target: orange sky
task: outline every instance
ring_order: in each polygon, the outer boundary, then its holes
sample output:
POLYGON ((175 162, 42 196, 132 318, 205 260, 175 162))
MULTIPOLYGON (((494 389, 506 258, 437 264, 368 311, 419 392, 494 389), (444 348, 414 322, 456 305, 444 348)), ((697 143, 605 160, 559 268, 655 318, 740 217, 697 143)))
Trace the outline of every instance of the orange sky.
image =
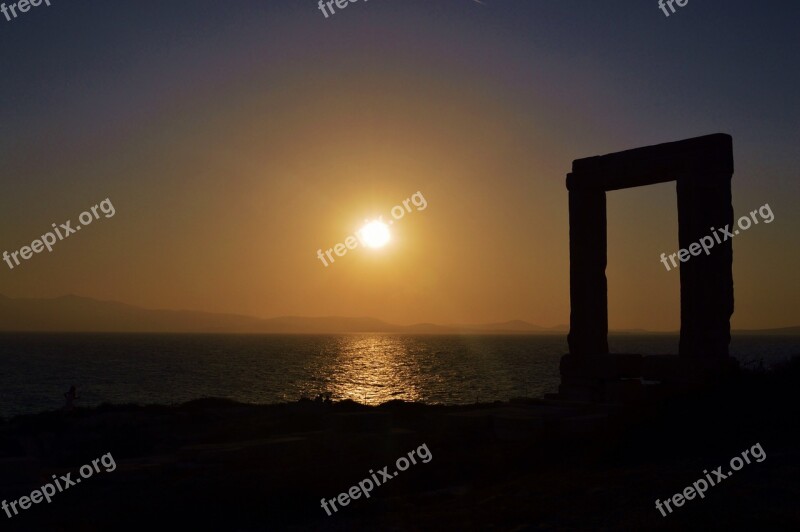
MULTIPOLYGON (((175 53, 117 66, 104 85, 101 103, 66 90, 54 104, 41 103, 36 116, 2 152, 8 157, 0 208, 0 252, 27 245, 50 227, 109 197, 118 211, 12 271, 0 263, 0 293, 14 297, 51 297, 71 293, 154 308, 191 309, 256 315, 371 316, 394 322, 474 323, 522 319, 548 327, 569 322, 567 191, 563 182, 573 159, 715 132, 732 133, 737 167, 732 184, 736 217, 769 202, 776 217, 772 224, 755 226, 734 241, 735 326, 740 329, 800 325, 797 245, 797 167, 789 164, 798 151, 783 144, 771 148, 747 117, 691 96, 664 106, 675 86, 688 92, 686 79, 650 94, 618 77, 624 65, 598 65, 579 54, 515 40, 513 32, 479 32, 481 20, 461 19, 445 34, 410 11, 394 19, 375 8, 376 23, 391 27, 407 48, 382 41, 378 51, 352 46, 365 36, 350 33, 344 16, 340 27, 288 14, 256 50, 256 26, 243 23, 211 58, 196 59, 197 77, 169 78, 171 70, 182 68, 185 43, 175 43, 175 53), (366 217, 387 216, 392 207, 419 190, 429 205, 392 225, 392 244, 381 250, 355 249, 326 269, 316 257, 317 249, 332 247, 359 228, 366 217), (150 100, 138 92, 130 109, 125 107, 131 80, 149 79, 150 100), (467 46, 472 60, 453 60, 445 46, 467 46), (228 59, 246 47, 253 55, 233 67, 228 59), (232 69, 216 78, 214 68, 206 60, 232 69), (121 121, 103 113, 125 108, 121 121), (279 55, 270 46, 284 42, 279 55)), ((677 219, 674 183, 609 193, 609 326, 673 331, 679 327, 679 273, 665 271, 658 256, 677 251, 677 219)), ((196 45, 208 52, 214 42, 196 45)))

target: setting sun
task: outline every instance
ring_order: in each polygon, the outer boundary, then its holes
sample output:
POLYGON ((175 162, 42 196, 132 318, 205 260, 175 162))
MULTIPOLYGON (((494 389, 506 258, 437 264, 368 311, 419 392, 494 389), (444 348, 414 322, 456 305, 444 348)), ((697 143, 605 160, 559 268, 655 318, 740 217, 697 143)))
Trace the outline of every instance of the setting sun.
POLYGON ((390 234, 388 226, 381 221, 376 220, 371 222, 370 222, 359 231, 365 245, 371 248, 380 248, 386 245, 390 239, 390 234))

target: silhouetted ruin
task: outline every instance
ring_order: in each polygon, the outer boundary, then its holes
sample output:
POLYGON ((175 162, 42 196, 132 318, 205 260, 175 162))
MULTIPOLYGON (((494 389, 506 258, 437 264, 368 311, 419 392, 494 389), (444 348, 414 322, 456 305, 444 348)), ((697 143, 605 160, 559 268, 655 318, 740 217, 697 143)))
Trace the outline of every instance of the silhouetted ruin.
POLYGON ((681 323, 679 357, 642 357, 638 355, 610 355, 608 347, 608 319, 606 267, 607 249, 606 192, 621 189, 673 181, 677 182, 679 245, 685 249, 711 232, 711 228, 731 227, 734 221, 731 194, 731 181, 734 169, 731 135, 715 134, 686 140, 575 160, 566 181, 569 197, 570 247, 570 289, 571 311, 568 340, 570 353, 561 362, 562 394, 606 398, 616 388, 634 389, 636 385, 620 379, 652 378, 656 380, 689 380, 699 374, 707 374, 735 364, 728 356, 730 337, 730 318, 733 312, 732 241, 726 240, 717 245, 710 254, 702 254, 680 264, 681 323))

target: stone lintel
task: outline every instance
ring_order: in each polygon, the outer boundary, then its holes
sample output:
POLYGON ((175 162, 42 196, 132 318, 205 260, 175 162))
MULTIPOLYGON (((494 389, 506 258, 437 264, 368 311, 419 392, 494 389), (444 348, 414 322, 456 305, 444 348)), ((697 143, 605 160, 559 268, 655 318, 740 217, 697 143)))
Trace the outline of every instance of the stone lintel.
POLYGON ((567 177, 567 186, 568 190, 587 189, 596 189, 608 191, 667 182, 682 179, 699 178, 698 186, 713 180, 729 180, 734 171, 732 136, 719 133, 685 140, 645 147, 599 156, 584 158, 573 161, 572 172, 567 177))

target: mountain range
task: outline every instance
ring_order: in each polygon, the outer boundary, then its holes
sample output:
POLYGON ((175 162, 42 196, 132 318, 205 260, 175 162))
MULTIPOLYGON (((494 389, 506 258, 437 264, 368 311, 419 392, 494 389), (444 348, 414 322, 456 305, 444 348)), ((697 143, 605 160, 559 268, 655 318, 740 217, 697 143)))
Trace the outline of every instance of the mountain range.
POLYGON ((166 333, 257 333, 310 334, 371 332, 422 334, 477 333, 564 333, 566 326, 550 329, 519 321, 478 325, 441 325, 426 323, 407 325, 391 324, 378 319, 365 317, 301 317, 289 316, 264 319, 243 315, 188 311, 146 309, 118 302, 98 300, 72 295, 48 299, 11 298, 0 295, 0 331, 12 332, 143 332, 166 333))
MULTIPOLYGON (((243 315, 188 311, 146 309, 118 302, 104 301, 72 295, 48 299, 12 298, 0 295, 0 332, 77 332, 178 333, 307 334, 366 333, 443 334, 566 334, 569 326, 543 327, 519 320, 496 323, 439 325, 430 323, 421 323, 410 325, 396 325, 378 319, 365 317, 301 317, 289 316, 264 319, 243 315)), ((738 332, 752 334, 800 334, 800 327, 738 332)), ((648 334, 646 330, 626 330, 613 332, 648 334)))

